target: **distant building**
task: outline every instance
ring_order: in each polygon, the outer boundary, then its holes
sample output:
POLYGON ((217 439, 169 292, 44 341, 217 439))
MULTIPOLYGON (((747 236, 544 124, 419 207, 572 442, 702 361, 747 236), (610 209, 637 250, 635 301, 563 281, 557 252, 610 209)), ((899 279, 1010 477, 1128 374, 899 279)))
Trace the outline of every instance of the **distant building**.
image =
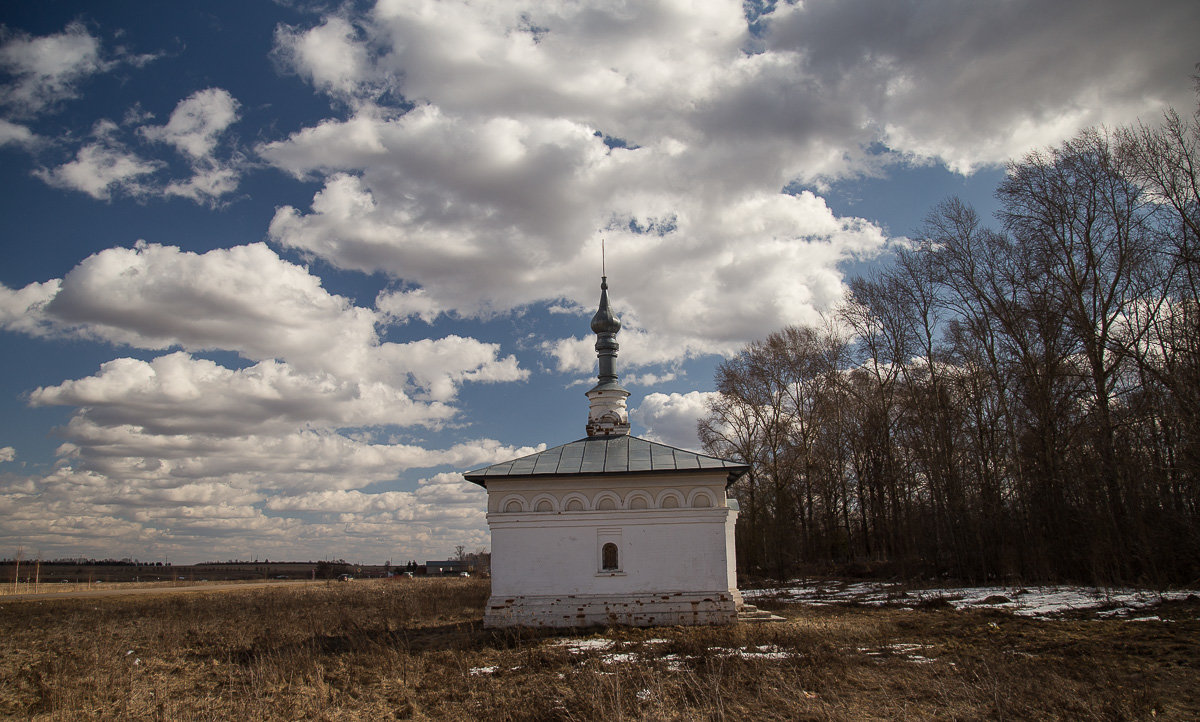
POLYGON ((426 574, 435 576, 438 575, 456 575, 463 571, 469 571, 468 564, 466 561, 458 560, 449 560, 445 561, 429 561, 425 562, 426 574))
POLYGON ((619 383, 615 369, 620 325, 609 304, 606 278, 602 279, 599 309, 591 321, 599 360, 599 383, 586 393, 590 404, 585 438, 539 453, 468 472, 464 478, 488 489, 487 518, 492 537, 491 594, 484 616, 484 626, 582 626, 614 623, 642 626, 672 624, 715 624, 735 622, 742 599, 737 589, 734 538, 737 504, 726 497, 726 489, 750 468, 746 465, 711 457, 631 436, 626 401, 629 394, 619 383))

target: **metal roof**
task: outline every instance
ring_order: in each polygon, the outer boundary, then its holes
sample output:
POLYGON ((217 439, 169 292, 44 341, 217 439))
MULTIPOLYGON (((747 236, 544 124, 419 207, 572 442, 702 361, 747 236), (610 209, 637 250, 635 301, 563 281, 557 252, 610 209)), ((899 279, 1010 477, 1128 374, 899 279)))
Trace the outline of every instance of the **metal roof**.
POLYGON ((727 470, 727 485, 731 484, 749 470, 748 465, 712 457, 627 435, 589 437, 527 456, 467 472, 463 475, 467 480, 485 487, 488 479, 531 478, 542 476, 568 476, 667 473, 722 469, 727 470))

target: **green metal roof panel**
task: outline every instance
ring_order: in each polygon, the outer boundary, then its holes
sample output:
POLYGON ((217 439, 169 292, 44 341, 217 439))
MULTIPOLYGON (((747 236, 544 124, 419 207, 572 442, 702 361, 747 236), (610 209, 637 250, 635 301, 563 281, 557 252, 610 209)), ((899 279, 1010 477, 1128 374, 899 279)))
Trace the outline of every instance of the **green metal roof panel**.
POLYGON ((591 443, 591 438, 582 442, 584 445, 584 450, 580 473, 605 473, 605 458, 607 449, 607 445, 602 441, 599 443, 591 443))
POLYGON ((609 473, 618 473, 627 472, 629 468, 629 445, 627 436, 619 436, 608 439, 606 448, 605 471, 609 473))
POLYGON ((487 479, 514 478, 543 476, 608 475, 612 474, 674 472, 723 469, 728 470, 729 484, 749 470, 748 465, 683 450, 636 437, 623 436, 589 437, 527 456, 467 472, 464 476, 467 480, 483 485, 487 479))
POLYGON ((538 454, 534 457, 535 461, 532 474, 556 474, 559 470, 563 447, 557 447, 538 454))
POLYGON ((512 465, 512 461, 500 463, 486 469, 485 472, 490 475, 497 476, 505 476, 509 475, 512 465))
POLYGON ((540 454, 537 454, 520 458, 511 462, 512 466, 507 475, 510 476, 522 476, 532 474, 537 459, 540 454))
POLYGON ((577 442, 560 447, 562 452, 558 467, 558 473, 566 475, 581 473, 584 449, 584 444, 577 442))
POLYGON ((663 445, 655 444, 651 446, 651 464, 653 470, 660 470, 675 469, 674 449, 663 445))
POLYGON ((635 437, 629 443, 629 471, 651 471, 651 466, 650 443, 635 437))

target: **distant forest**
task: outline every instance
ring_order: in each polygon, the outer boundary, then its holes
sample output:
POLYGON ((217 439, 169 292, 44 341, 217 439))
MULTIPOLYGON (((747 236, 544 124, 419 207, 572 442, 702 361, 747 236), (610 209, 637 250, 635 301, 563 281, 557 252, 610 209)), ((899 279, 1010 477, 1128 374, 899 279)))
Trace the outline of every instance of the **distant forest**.
POLYGON ((890 266, 852 282, 844 302, 818 327, 789 327, 753 343, 718 368, 715 395, 698 430, 706 452, 752 463, 752 471, 732 488, 742 508, 737 535, 738 558, 744 574, 778 576, 823 570, 976 581, 1184 584, 1200 582, 1200 108, 1189 118, 1169 111, 1158 125, 1086 130, 1070 141, 1011 162, 996 195, 1002 206, 992 228, 956 198, 930 211, 919 237, 897 250, 890 266))

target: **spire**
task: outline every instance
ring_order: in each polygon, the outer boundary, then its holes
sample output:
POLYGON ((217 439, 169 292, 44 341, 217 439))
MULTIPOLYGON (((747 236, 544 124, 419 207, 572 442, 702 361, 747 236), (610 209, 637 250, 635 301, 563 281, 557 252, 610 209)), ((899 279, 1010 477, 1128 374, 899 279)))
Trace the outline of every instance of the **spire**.
POLYGON ((590 403, 587 428, 587 436, 623 435, 628 434, 630 429, 626 407, 626 400, 629 394, 619 383, 615 367, 615 361, 619 347, 615 337, 622 326, 609 305, 607 278, 602 276, 600 304, 591 321, 591 329, 597 336, 595 347, 598 358, 598 384, 586 393, 590 403))

